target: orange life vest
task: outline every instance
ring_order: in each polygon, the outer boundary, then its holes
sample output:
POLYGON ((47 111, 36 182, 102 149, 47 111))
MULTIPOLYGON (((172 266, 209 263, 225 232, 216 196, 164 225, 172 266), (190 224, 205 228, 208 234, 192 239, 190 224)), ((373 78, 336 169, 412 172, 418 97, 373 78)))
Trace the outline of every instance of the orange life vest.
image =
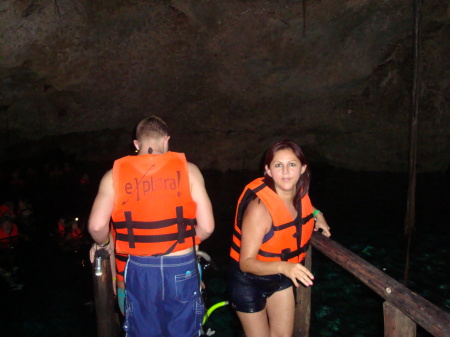
MULTIPOLYGON (((120 281, 124 282, 124 272, 128 258, 128 255, 115 252, 116 275, 117 281, 120 281)), ((110 229, 114 243, 116 242, 116 231, 112 223, 111 222, 110 229)))
POLYGON ((184 154, 172 152, 158 155, 153 154, 134 156, 127 156, 115 161, 113 168, 114 206, 112 218, 116 232, 116 249, 117 253, 145 256, 153 256, 164 255, 192 247, 201 242, 195 233, 196 218, 196 204, 191 195, 187 162, 184 154))
POLYGON ((1 206, 0 204, 0 217, 4 216, 3 215, 12 217, 16 215, 15 214, 13 210, 10 206, 6 204, 2 204, 1 206))
POLYGON ((120 281, 124 282, 124 273, 128 259, 128 255, 126 255, 117 253, 115 254, 116 272, 116 277, 118 281, 120 281))
POLYGON ((82 233, 81 229, 78 228, 74 230, 70 233, 73 239, 80 239, 82 237, 82 233))
POLYGON ((305 257, 314 228, 314 219, 312 213, 312 206, 308 195, 304 196, 301 201, 296 207, 298 214, 301 215, 294 219, 281 198, 270 188, 264 182, 264 178, 258 178, 246 186, 239 199, 235 217, 235 224, 232 244, 230 256, 239 263, 241 240, 241 235, 242 221, 246 207, 250 201, 257 197, 262 201, 268 210, 272 219, 272 227, 270 231, 266 236, 270 236, 261 245, 258 254, 256 258, 261 261, 288 261, 294 263, 302 262, 305 257))
POLYGON ((0 229, 0 241, 5 242, 9 239, 11 239, 18 236, 18 228, 16 224, 12 223, 10 233, 8 233, 1 228, 0 229))
POLYGON ((58 221, 58 225, 57 223, 58 228, 57 231, 60 237, 64 237, 67 233, 66 229, 62 223, 60 222, 62 221, 58 221))

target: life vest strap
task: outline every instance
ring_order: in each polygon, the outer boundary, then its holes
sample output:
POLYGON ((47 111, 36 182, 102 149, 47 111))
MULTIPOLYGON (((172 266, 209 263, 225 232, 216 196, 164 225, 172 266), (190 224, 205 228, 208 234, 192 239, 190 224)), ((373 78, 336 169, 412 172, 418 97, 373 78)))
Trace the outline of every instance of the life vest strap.
MULTIPOLYGON (((308 249, 310 244, 309 240, 305 245, 298 249, 294 251, 291 251, 290 248, 285 249, 280 253, 272 253, 260 250, 259 249, 258 255, 264 256, 265 257, 269 257, 280 258, 281 261, 287 261, 290 259, 300 255, 300 254, 305 253, 308 249)), ((231 243, 231 248, 235 251, 240 254, 240 247, 234 242, 231 243)))
POLYGON ((115 259, 126 263, 128 260, 128 255, 120 254, 116 254, 115 257, 115 259))
MULTIPOLYGON (((156 221, 145 222, 137 221, 132 221, 133 227, 133 228, 138 229, 157 229, 162 228, 169 227, 178 223, 178 218, 173 218, 164 220, 156 221)), ((122 229, 127 228, 127 221, 122 221, 118 222, 114 222, 114 226, 116 230, 118 229, 122 229)), ((185 224, 189 226, 193 226, 197 224, 196 219, 189 219, 183 218, 184 225, 185 224)))
POLYGON ((169 248, 166 252, 157 254, 156 254, 151 255, 155 257, 167 255, 171 253, 175 248, 178 242, 174 242, 169 248))
POLYGON ((311 212, 309 215, 303 218, 302 219, 302 223, 303 225, 307 223, 310 219, 314 218, 314 216, 311 212))
POLYGON ((307 243, 298 249, 294 251, 292 251, 288 248, 281 251, 283 252, 279 253, 272 253, 260 250, 259 249, 258 255, 260 255, 266 257, 276 257, 281 259, 281 261, 287 261, 292 258, 296 257, 303 253, 305 253, 308 249, 310 244, 309 240, 307 243))
MULTIPOLYGON (((178 243, 184 243, 185 239, 186 229, 187 225, 184 223, 183 212, 183 208, 182 206, 178 206, 177 208, 176 206, 177 222, 178 230, 177 241, 174 242, 165 253, 155 254, 151 256, 161 256, 169 254, 173 251, 178 243)), ((195 236, 195 231, 194 229, 194 234, 191 235, 195 236)))
POLYGON ((240 253, 240 248, 233 240, 231 244, 231 249, 232 249, 238 253, 240 253))
POLYGON ((184 243, 186 238, 191 237, 195 237, 196 233, 195 229, 196 219, 185 219, 183 216, 183 206, 176 206, 176 218, 158 221, 144 222, 132 221, 132 211, 124 211, 124 214, 126 221, 122 222, 114 222, 115 230, 127 228, 127 234, 117 232, 116 236, 116 240, 126 242, 128 243, 129 248, 136 248, 136 242, 143 243, 157 243, 175 241, 165 253, 157 254, 152 256, 158 256, 170 254, 175 248, 178 243, 184 243), (168 227, 177 224, 177 233, 160 234, 136 235, 135 236, 134 229, 145 229, 150 232, 155 229, 168 227), (187 226, 190 226, 190 230, 187 230, 187 226))
POLYGON ((234 236, 240 241, 241 241, 241 233, 240 233, 235 229, 234 228, 233 235, 234 236))
MULTIPOLYGON (((148 235, 134 235, 134 243, 153 243, 173 241, 175 240, 178 244, 178 233, 172 233, 168 234, 148 235)), ((128 234, 117 233, 116 240, 119 241, 129 242, 128 234)), ((193 229, 186 230, 184 234, 184 238, 190 237, 195 234, 195 228, 191 228, 193 229)), ((129 247, 132 248, 134 247, 129 247)))
MULTIPOLYGON (((273 229, 276 231, 282 230, 292 226, 295 225, 295 221, 293 221, 279 226, 275 226, 272 224, 273 229)), ((304 225, 314 216, 311 214, 307 216, 303 218, 302 219, 302 225, 304 225)), ((241 240, 241 234, 235 229, 234 228, 233 234, 240 242, 241 240)), ((298 237, 300 233, 296 233, 295 235, 294 233, 294 237, 298 237)))
MULTIPOLYGON (((115 257, 115 259, 119 261, 123 264, 126 264, 128 260, 128 255, 118 254, 116 254, 115 257)), ((116 263, 117 270, 116 271, 118 275, 124 276, 124 269, 117 267, 118 264, 116 263)))
MULTIPOLYGON (((296 225, 296 220, 289 222, 279 226, 273 226, 275 231, 277 231, 285 229, 296 225)), ((313 214, 312 213, 307 216, 302 218, 300 223, 302 224, 300 225, 305 225, 309 220, 313 218, 313 214)))
POLYGON ((252 191, 256 194, 261 190, 266 187, 268 186, 264 183, 262 183, 257 187, 252 189, 252 191))
POLYGON ((183 207, 181 206, 177 206, 176 209, 177 221, 178 231, 178 235, 177 242, 179 243, 183 243, 185 242, 184 238, 185 239, 184 235, 186 230, 187 224, 185 224, 183 216, 183 207))
POLYGON ((260 185, 252 189, 248 189, 242 199, 239 206, 238 215, 238 223, 242 225, 242 221, 245 210, 247 207, 249 202, 255 198, 257 197, 257 193, 263 189, 268 186, 264 183, 261 183, 260 185))
POLYGON ((127 235, 128 239, 129 247, 131 248, 135 248, 135 238, 133 228, 133 223, 132 218, 131 211, 125 211, 124 213, 126 220, 127 235))

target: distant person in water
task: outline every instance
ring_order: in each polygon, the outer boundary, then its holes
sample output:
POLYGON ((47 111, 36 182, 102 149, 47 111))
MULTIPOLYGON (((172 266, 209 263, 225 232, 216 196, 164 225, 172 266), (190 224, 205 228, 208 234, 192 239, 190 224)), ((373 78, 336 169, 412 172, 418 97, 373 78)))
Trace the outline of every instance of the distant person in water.
POLYGON ((200 295, 200 283, 194 248, 213 233, 214 221, 211 203, 205 188, 203 177, 196 165, 187 162, 184 154, 169 151, 169 135, 167 125, 159 117, 153 116, 141 121, 137 127, 134 144, 138 152, 138 156, 128 156, 115 161, 113 168, 103 176, 89 219, 89 231, 98 248, 105 248, 112 254, 114 249, 111 244, 109 223, 112 218, 116 232, 115 249, 117 253, 128 255, 125 275, 126 293, 126 302, 124 327, 127 337, 176 336, 199 336, 205 308, 200 295))
POLYGON ((292 141, 284 140, 273 145, 268 151, 265 158, 265 176, 255 180, 246 186, 238 201, 231 252, 231 263, 228 289, 231 302, 242 324, 246 337, 293 336, 295 305, 293 286, 299 287, 299 282, 308 287, 312 285, 314 276, 303 264, 313 230, 321 230, 325 236, 330 236, 330 229, 322 213, 313 206, 308 195, 310 176, 308 163, 299 146, 292 141))
POLYGON ((21 196, 18 203, 17 214, 17 221, 22 233, 26 235, 34 235, 36 232, 33 207, 29 199, 21 196))
POLYGON ((6 201, 0 205, 0 217, 4 217, 15 218, 16 215, 14 211, 14 203, 10 200, 6 201))
POLYGON ((13 222, 11 218, 7 216, 2 216, 4 217, 0 217, 0 244, 2 248, 8 249, 12 247, 17 241, 19 237, 19 234, 17 225, 13 222))
POLYGON ((17 274, 18 266, 16 262, 18 246, 20 235, 17 225, 13 222, 11 218, 7 216, 0 217, 0 278, 4 279, 8 283, 12 290, 21 290, 24 286, 18 281, 17 274))

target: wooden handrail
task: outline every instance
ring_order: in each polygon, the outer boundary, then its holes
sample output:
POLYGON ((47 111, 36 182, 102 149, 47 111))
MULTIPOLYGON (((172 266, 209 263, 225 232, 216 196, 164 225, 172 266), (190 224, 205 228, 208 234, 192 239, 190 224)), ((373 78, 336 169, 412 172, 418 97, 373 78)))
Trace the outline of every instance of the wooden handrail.
POLYGON ((446 337, 450 336, 450 315, 422 297, 413 292, 406 287, 355 254, 329 238, 315 231, 311 240, 312 246, 321 252, 333 261, 348 271, 407 316, 434 336, 439 337, 446 337))
POLYGON ((111 269, 110 262, 110 254, 103 248, 96 251, 95 257, 100 257, 101 265, 101 275, 96 275, 94 268, 95 262, 92 267, 94 286, 94 294, 97 323, 97 337, 117 337, 121 335, 121 329, 118 315, 114 311, 114 295, 111 269))

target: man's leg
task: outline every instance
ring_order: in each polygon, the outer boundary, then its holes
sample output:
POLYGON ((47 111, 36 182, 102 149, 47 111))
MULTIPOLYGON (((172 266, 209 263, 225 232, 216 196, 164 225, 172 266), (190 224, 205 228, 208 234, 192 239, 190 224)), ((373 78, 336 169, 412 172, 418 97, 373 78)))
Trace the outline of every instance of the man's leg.
POLYGON ((169 286, 165 289, 164 310, 166 317, 168 336, 176 337, 183 336, 195 337, 199 336, 200 331, 205 309, 201 296, 198 271, 197 265, 194 257, 192 253, 182 256, 176 256, 164 257, 164 273, 165 283, 169 286))
POLYGON ((165 325, 163 313, 161 309, 163 297, 163 284, 161 276, 161 257, 142 257, 130 256, 126 269, 126 275, 125 279, 127 292, 126 305, 126 317, 124 323, 124 329, 128 337, 148 337, 165 336, 164 325, 165 325))

